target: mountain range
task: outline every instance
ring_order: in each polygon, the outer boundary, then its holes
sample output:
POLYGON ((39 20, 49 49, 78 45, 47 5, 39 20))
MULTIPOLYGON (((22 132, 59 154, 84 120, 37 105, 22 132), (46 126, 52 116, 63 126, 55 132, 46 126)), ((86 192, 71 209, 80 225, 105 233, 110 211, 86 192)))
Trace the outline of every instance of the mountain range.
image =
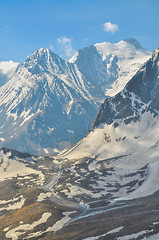
POLYGON ((115 44, 106 42, 102 43, 98 43, 93 46, 87 47, 78 51, 70 60, 66 62, 50 50, 42 48, 32 53, 23 63, 19 64, 12 62, 0 62, 0 111, 1 115, 0 124, 0 147, 6 147, 33 154, 57 154, 59 150, 62 150, 73 145, 86 135, 97 112, 101 104, 105 99, 106 96, 112 96, 120 91, 131 77, 135 74, 141 65, 150 58, 151 53, 141 47, 139 43, 134 39, 128 39, 115 44))
POLYGON ((4 148, 0 150, 0 172, 1 176, 0 183, 0 211, 1 215, 0 222, 1 229, 0 234, 1 239, 19 239, 70 240, 128 240, 132 239, 153 240, 159 238, 159 207, 158 203, 159 193, 158 177, 159 173, 159 139, 158 135, 159 123, 159 47, 154 52, 147 62, 143 64, 122 90, 114 96, 105 99, 98 112, 87 135, 72 147, 55 156, 34 156, 26 153, 22 153, 4 148))

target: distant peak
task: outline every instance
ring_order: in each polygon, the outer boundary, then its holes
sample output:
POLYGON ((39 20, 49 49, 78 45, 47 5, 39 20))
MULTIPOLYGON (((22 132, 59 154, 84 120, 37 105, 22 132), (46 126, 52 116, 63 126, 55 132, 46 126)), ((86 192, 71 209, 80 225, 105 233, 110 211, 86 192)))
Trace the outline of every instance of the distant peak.
POLYGON ((60 57, 49 49, 47 48, 40 48, 39 50, 35 50, 30 56, 28 56, 25 62, 28 61, 33 61, 31 60, 36 59, 38 61, 42 59, 51 59, 49 60, 54 59, 60 59, 62 60, 60 57))
POLYGON ((153 52, 152 56, 152 60, 155 61, 157 61, 155 60, 159 61, 159 47, 153 52))
POLYGON ((46 48, 40 48, 40 49, 33 52, 33 54, 37 54, 41 56, 43 55, 47 55, 54 54, 50 49, 46 48))
POLYGON ((134 38, 129 38, 125 40, 123 40, 133 45, 138 49, 142 49, 143 48, 138 41, 134 38))
POLYGON ((158 53, 159 53, 159 47, 156 49, 155 50, 153 53, 153 54, 158 53))
POLYGON ((37 51, 40 53, 48 53, 52 52, 50 49, 46 48, 41 48, 37 51))
POLYGON ((58 69, 60 69, 60 66, 65 64, 65 61, 58 56, 57 54, 53 53, 50 49, 46 48, 41 48, 38 50, 36 50, 29 56, 27 58, 20 66, 27 68, 29 72, 30 72, 33 74, 39 74, 45 72, 54 72, 55 67, 58 72, 57 68, 58 69))

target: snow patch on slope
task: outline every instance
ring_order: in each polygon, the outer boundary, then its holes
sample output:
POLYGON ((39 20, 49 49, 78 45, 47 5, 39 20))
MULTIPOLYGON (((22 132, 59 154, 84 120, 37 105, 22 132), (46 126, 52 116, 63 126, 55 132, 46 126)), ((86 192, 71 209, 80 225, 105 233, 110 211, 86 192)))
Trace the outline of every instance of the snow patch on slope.
POLYGON ((8 158, 11 156, 11 152, 9 152, 6 154, 3 153, 3 150, 1 150, 0 153, 0 177, 1 175, 0 181, 2 181, 10 179, 21 176, 23 177, 29 175, 33 174, 38 175, 37 182, 40 185, 42 185, 44 181, 44 176, 42 173, 42 172, 35 170, 32 168, 28 167, 22 162, 20 162, 14 159, 8 158))

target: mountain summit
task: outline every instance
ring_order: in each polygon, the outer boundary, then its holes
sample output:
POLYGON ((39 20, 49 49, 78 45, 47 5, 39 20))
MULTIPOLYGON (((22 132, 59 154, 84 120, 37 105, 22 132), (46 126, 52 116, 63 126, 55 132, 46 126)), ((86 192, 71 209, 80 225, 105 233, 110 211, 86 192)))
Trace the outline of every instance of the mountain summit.
POLYGON ((100 95, 104 97, 106 95, 113 96, 122 90, 126 84, 128 80, 132 78, 133 76, 145 61, 150 57, 151 53, 140 46, 136 39, 126 39, 114 44, 108 42, 98 43, 93 46, 87 47, 78 51, 69 61, 70 62, 75 64, 75 65, 83 75, 84 83, 85 87, 94 95, 94 89, 98 89, 98 92, 96 92, 96 97, 100 95))
POLYGON ((60 74, 64 72, 64 68, 66 68, 66 64, 64 60, 50 50, 49 49, 41 48, 41 49, 34 51, 25 61, 21 66, 29 69, 27 70, 29 71, 33 74, 40 74, 46 72, 48 72, 52 74, 60 74))

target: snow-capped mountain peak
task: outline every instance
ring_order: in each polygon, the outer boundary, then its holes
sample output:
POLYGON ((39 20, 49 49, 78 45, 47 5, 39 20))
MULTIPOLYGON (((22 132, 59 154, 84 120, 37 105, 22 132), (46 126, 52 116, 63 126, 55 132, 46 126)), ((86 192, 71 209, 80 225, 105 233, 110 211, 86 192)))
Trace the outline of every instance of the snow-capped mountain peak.
POLYGON ((120 42, 113 44, 108 42, 98 43, 94 45, 100 53, 102 56, 104 61, 108 55, 113 53, 115 55, 119 58, 122 59, 131 58, 135 58, 135 57, 138 53, 143 54, 150 55, 150 52, 141 47, 141 46, 137 40, 132 38, 128 38, 127 40, 121 40, 120 42))
POLYGON ((25 61, 25 62, 33 60, 32 61, 34 60, 38 62, 39 61, 41 61, 41 59, 44 59, 52 61, 53 60, 57 59, 57 58, 61 60, 61 61, 65 61, 62 59, 56 54, 49 49, 47 48, 41 48, 38 50, 36 50, 29 56, 27 58, 25 61))
POLYGON ((81 73, 88 79, 91 84, 91 90, 87 82, 84 83, 86 88, 93 93, 94 89, 98 89, 98 96, 100 95, 104 97, 106 95, 113 96, 122 90, 126 84, 133 76, 142 65, 146 61, 150 58, 151 52, 144 49, 140 45, 135 39, 131 39, 123 40, 115 44, 107 42, 98 43, 93 46, 90 46, 80 50, 69 60, 69 62, 75 64, 81 73), (98 86, 99 80, 102 84, 102 88, 98 86))
POLYGON ((62 69, 66 62, 57 55, 50 50, 49 49, 41 48, 40 49, 35 51, 29 56, 27 58, 21 65, 23 67, 28 68, 29 71, 33 74, 39 74, 46 71, 46 72, 55 73, 62 73, 62 69))

